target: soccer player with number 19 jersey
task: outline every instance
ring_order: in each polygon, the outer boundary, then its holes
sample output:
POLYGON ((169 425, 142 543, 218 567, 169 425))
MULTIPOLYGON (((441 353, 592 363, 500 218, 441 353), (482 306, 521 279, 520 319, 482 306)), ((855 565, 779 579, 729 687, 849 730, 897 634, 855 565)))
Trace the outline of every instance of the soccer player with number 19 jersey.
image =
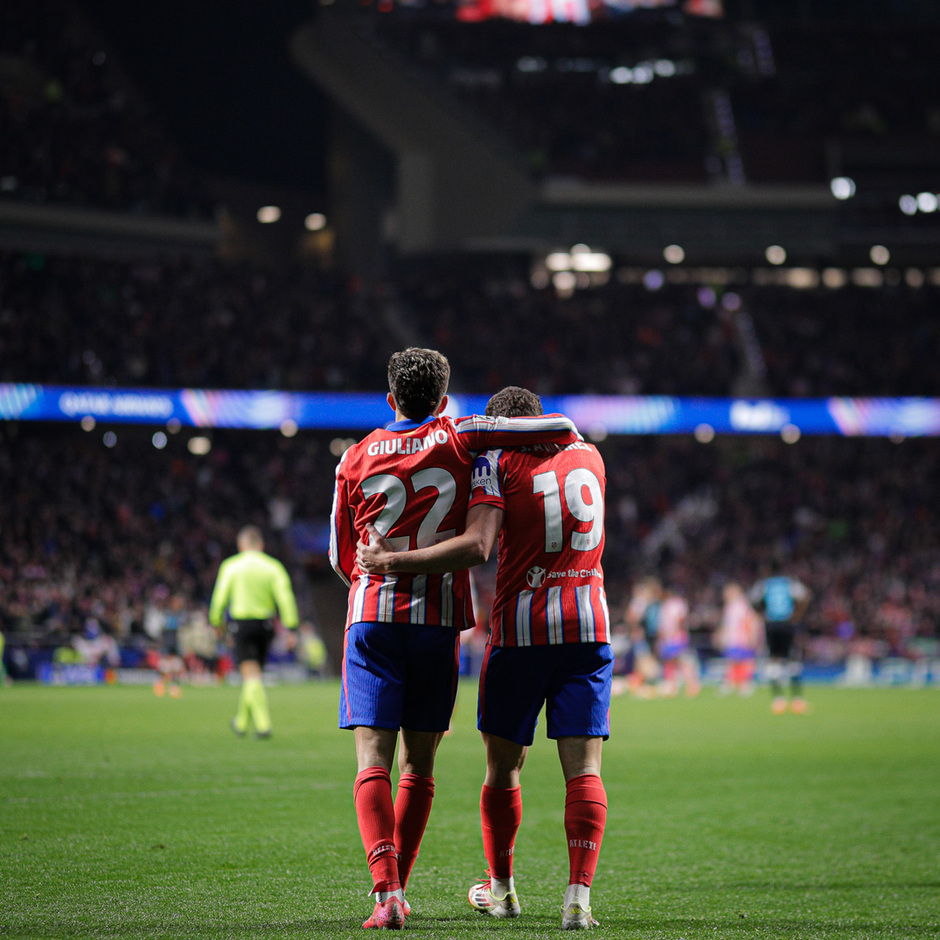
POLYGON ((424 548, 464 532, 474 452, 490 447, 555 440, 570 442, 578 438, 573 424, 563 416, 513 419, 476 416, 455 421, 442 415, 449 376, 448 361, 437 351, 411 348, 390 357, 388 403, 395 412, 395 423, 373 432, 345 453, 337 468, 331 526, 330 559, 335 570, 350 585, 340 697, 340 727, 354 730, 358 770, 353 792, 356 812, 376 895, 375 910, 363 927, 399 929, 409 908, 402 895, 426 826, 434 793, 433 766, 437 747, 450 722, 456 691, 459 631, 473 624, 468 572, 391 576, 373 575, 357 567, 356 543, 370 525, 398 549, 424 548), (392 801, 390 769, 401 731, 398 795, 392 801))
MULTIPOLYGON (((377 572, 458 570, 485 561, 499 536, 499 560, 490 636, 480 680, 479 723, 487 750, 487 769, 481 796, 481 819, 490 879, 470 888, 470 904, 496 917, 516 917, 521 913, 511 867, 522 810, 520 774, 542 705, 546 705, 547 736, 556 740, 566 784, 565 826, 569 859, 569 883, 564 895, 562 928, 579 929, 594 927, 589 895, 606 821, 607 797, 600 775, 602 741, 610 735, 608 718, 613 658, 609 644, 610 626, 603 576, 605 468, 596 447, 579 440, 564 444, 536 444, 484 453, 475 462, 467 529, 462 536, 429 548, 400 553, 370 530, 371 544, 359 543, 357 557, 361 565, 377 572)), ((511 386, 491 398, 486 414, 508 415, 541 414, 541 402, 533 393, 511 386)))

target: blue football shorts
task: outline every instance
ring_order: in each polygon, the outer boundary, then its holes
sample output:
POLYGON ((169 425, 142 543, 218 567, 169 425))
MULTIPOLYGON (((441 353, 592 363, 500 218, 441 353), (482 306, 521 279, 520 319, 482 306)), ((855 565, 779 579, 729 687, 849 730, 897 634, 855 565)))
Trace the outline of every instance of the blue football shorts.
POLYGON ((459 632, 453 627, 376 622, 360 622, 349 625, 345 637, 338 725, 345 730, 361 726, 443 733, 448 730, 456 695, 459 658, 459 632))
POLYGON ((547 737, 553 739, 570 736, 586 736, 609 737, 609 713, 614 656, 608 643, 590 643, 519 647, 487 647, 480 678, 478 725, 480 731, 508 739, 522 746, 531 746, 540 712, 545 705, 547 737))

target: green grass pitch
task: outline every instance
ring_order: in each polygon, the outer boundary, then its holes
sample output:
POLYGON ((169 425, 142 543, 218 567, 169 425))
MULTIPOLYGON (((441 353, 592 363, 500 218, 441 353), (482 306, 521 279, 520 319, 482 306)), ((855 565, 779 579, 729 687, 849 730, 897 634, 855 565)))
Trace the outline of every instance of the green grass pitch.
MULTIPOLYGON (((0 938, 255 938, 362 937, 360 924, 371 911, 368 874, 352 808, 353 746, 351 734, 336 730, 337 682, 269 689, 275 732, 272 740, 237 739, 227 727, 238 694, 234 688, 187 688, 180 699, 157 699, 148 687, 51 688, 20 685, 0 690, 0 938)), ((708 689, 698 700, 614 700, 603 770, 611 808, 592 899, 602 936, 648 940, 756 940, 760 938, 940 938, 940 690, 810 688, 811 714, 772 716, 766 692, 749 699, 718 698, 708 689)), ((474 912, 466 902, 467 887, 484 869, 477 811, 484 756, 475 727, 473 684, 461 686, 453 729, 440 750, 435 808, 408 893, 414 909, 405 931, 443 938, 505 934, 516 939, 559 936, 560 902, 568 874, 562 824, 564 788, 553 745, 539 734, 524 772, 524 819, 516 850, 516 878, 524 913, 517 922, 497 921, 474 912)))

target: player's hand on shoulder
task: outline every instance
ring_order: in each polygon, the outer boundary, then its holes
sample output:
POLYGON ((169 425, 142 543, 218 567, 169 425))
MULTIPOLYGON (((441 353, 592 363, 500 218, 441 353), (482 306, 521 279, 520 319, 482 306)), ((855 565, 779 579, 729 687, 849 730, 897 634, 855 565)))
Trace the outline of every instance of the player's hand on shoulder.
POLYGON ((369 573, 382 574, 391 570, 391 557, 394 553, 394 549, 387 539, 380 535, 372 524, 367 523, 366 528, 369 539, 368 543, 361 540, 357 541, 356 556, 356 563, 360 570, 369 573))

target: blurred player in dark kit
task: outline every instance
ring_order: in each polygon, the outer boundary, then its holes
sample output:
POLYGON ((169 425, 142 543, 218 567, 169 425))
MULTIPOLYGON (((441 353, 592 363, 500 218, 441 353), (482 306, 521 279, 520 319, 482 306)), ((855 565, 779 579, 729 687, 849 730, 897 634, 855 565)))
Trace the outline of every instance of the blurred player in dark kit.
POLYGON ((772 708, 775 713, 785 712, 788 705, 797 714, 807 710, 802 691, 802 670, 800 640, 801 621, 810 600, 810 591, 800 580, 786 575, 779 564, 774 564, 770 575, 753 586, 748 594, 751 602, 764 617, 768 658, 766 673, 772 693, 772 708))

